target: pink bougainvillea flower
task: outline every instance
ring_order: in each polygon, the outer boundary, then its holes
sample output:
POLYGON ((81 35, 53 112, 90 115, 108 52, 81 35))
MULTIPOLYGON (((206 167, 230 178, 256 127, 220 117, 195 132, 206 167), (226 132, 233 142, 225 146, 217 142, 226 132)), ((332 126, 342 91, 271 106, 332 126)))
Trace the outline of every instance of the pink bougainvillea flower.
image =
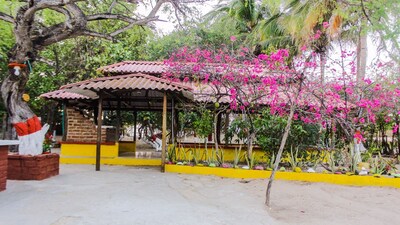
POLYGON ((322 33, 320 30, 316 30, 318 31, 314 34, 313 39, 316 40, 320 38, 322 33))
POLYGON ((369 85, 373 82, 369 79, 364 79, 364 82, 369 85))
POLYGON ((329 27, 329 23, 327 22, 323 22, 323 26, 325 29, 329 27))
POLYGON ((230 39, 233 43, 234 42, 238 39, 234 36, 231 36, 230 39))
POLYGON ((393 128, 393 133, 397 133, 398 131, 399 126, 396 124, 395 124, 393 128))
POLYGON ((264 54, 260 54, 259 56, 258 54, 258 59, 263 60, 267 60, 268 59, 268 55, 264 54))
POLYGON ((305 45, 304 45, 299 49, 302 51, 306 51, 307 50, 307 46, 305 45))
POLYGON ((374 87, 374 91, 378 91, 382 89, 381 85, 379 84, 378 84, 374 87))
POLYGON ((350 95, 354 94, 353 93, 353 89, 351 88, 346 88, 345 92, 350 95))

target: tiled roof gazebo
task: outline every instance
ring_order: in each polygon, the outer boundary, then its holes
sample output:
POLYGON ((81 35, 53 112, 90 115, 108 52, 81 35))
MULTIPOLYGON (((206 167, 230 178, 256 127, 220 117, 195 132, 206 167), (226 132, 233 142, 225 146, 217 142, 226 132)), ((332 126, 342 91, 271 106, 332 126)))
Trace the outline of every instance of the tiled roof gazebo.
POLYGON ((174 102, 179 101, 188 101, 192 100, 192 88, 188 86, 151 75, 140 73, 129 74, 97 78, 62 86, 59 90, 43 94, 40 96, 46 99, 51 99, 66 102, 82 109, 92 109, 97 112, 97 136, 96 159, 96 170, 100 170, 100 161, 102 110, 117 110, 118 113, 123 110, 132 111, 144 110, 148 111, 157 110, 162 111, 163 118, 162 127, 162 154, 161 161, 163 166, 165 162, 166 140, 166 124, 167 120, 166 116, 168 107, 173 112, 174 106, 174 102))

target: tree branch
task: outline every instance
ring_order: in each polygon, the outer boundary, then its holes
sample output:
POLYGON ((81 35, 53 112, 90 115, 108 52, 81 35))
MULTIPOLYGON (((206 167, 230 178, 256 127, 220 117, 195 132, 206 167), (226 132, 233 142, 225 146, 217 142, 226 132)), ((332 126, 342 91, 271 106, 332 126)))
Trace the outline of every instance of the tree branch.
POLYGON ((117 35, 130 29, 134 26, 139 25, 145 25, 150 22, 158 20, 158 17, 153 17, 151 18, 145 18, 141 20, 139 20, 135 22, 131 23, 128 25, 109 34, 113 37, 117 35))
MULTIPOLYGON (((151 12, 148 14, 146 18, 150 18, 155 17, 156 14, 159 10, 162 5, 166 2, 168 2, 168 0, 159 0, 153 8, 151 12)), ((175 0, 171 0, 173 1, 175 0)))
POLYGON ((36 61, 44 63, 50 66, 54 66, 56 63, 54 61, 38 56, 36 59, 36 61))
POLYGON ((117 2, 118 1, 114 0, 113 1, 110 6, 108 10, 108 13, 111 13, 115 6, 116 6, 117 2))
POLYGON ((2 12, 0 12, 0 20, 1 20, 11 23, 15 23, 15 21, 13 17, 9 15, 2 12))
POLYGON ((100 14, 97 14, 89 15, 85 18, 87 18, 87 21, 91 21, 104 20, 112 19, 124 21, 129 23, 133 23, 137 21, 138 20, 129 17, 118 14, 104 13, 100 14))
POLYGON ((112 36, 109 34, 99 33, 94 31, 86 30, 84 31, 83 31, 81 35, 95 37, 97 37, 105 39, 112 41, 113 41, 113 36, 112 36))
POLYGON ((83 0, 42 0, 40 1, 36 1, 32 7, 27 8, 27 9, 24 14, 24 18, 27 20, 28 20, 32 19, 37 11, 42 10, 47 8, 65 6, 71 4, 73 4, 80 1, 85 1, 83 0))

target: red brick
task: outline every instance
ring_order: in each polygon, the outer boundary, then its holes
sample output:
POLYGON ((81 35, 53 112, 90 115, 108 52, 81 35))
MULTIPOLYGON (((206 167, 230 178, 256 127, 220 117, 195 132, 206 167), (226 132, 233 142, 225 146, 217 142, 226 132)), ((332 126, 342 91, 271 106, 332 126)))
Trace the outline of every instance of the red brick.
POLYGON ((26 168, 33 167, 37 167, 37 162, 33 161, 23 161, 23 167, 28 167, 26 168))
POLYGON ((10 159, 9 157, 8 164, 9 166, 16 167, 20 167, 21 165, 21 160, 10 159))

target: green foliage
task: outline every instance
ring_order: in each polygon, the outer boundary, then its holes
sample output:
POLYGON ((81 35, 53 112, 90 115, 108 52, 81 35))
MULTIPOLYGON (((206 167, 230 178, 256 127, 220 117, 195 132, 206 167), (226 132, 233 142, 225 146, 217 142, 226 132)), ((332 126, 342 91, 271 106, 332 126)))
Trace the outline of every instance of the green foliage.
POLYGON ((174 163, 176 163, 177 159, 176 149, 177 149, 176 145, 174 144, 168 147, 167 156, 167 161, 174 163))
POLYGON ((239 148, 235 148, 235 154, 233 163, 233 167, 236 168, 237 168, 241 158, 241 149, 242 147, 241 144, 239 148))
POLYGON ((325 158, 327 151, 315 150, 310 150, 312 151, 307 151, 307 157, 306 155, 307 163, 306 161, 307 166, 308 166, 314 169, 315 170, 317 166, 321 163, 322 163, 325 158))
POLYGON ((370 172, 375 175, 379 176, 385 172, 386 172, 387 163, 385 159, 382 157, 380 153, 378 155, 371 159, 371 170, 370 172))
MULTIPOLYGON (((14 44, 15 41, 13 37, 12 30, 12 25, 3 21, 0 20, 0 82, 3 80, 8 71, 7 64, 8 66, 8 61, 7 54, 10 50, 14 44)), ((4 7, 1 5, 0 3, 0 7, 4 7)), ((1 107, 0 105, 0 109, 1 111, 1 107)))
POLYGON ((229 125, 229 127, 227 131, 226 136, 229 142, 243 143, 248 136, 248 132, 251 127, 250 121, 245 119, 243 115, 240 115, 240 116, 234 119, 229 125), (236 137, 237 138, 233 140, 234 137, 236 137))
POLYGON ((253 169, 256 164, 258 163, 256 157, 255 158, 255 153, 254 151, 250 157, 246 154, 245 157, 246 162, 248 167, 250 168, 248 169, 253 169))
POLYGON ((213 129, 213 117, 211 111, 207 109, 203 108, 199 113, 200 114, 196 117, 194 122, 193 123, 196 134, 201 138, 205 138, 210 134, 212 133, 213 129))
POLYGON ((195 121, 197 117, 197 113, 193 111, 179 111, 179 130, 182 131, 188 132, 189 131, 194 130, 194 121, 195 121))
POLYGON ((274 152, 271 152, 273 153, 269 156, 271 157, 267 157, 267 164, 266 162, 267 167, 266 165, 267 170, 272 170, 274 167, 274 165, 276 157, 274 152))
MULTIPOLYGON (((62 85, 100 76, 96 70, 102 66, 125 60, 136 60, 144 58, 146 54, 145 46, 148 36, 152 32, 147 28, 137 26, 119 35, 116 42, 90 37, 79 37, 59 42, 48 47, 39 52, 38 61, 32 62, 32 70, 27 84, 26 91, 31 97, 30 106, 35 113, 42 117, 46 110, 41 110, 49 103, 39 98, 38 95, 58 89, 62 85)), ((8 75, 7 70, 8 61, 7 54, 13 46, 15 41, 13 34, 12 24, 0 20, 0 81, 2 81, 4 76, 8 75)), ((34 18, 47 26, 59 23, 65 20, 65 16, 57 11, 48 9, 38 11, 34 18)), ((88 14, 93 14, 107 11, 112 0, 101 1, 97 0, 91 0, 76 3, 88 14)), ((107 32, 123 26, 125 22, 101 20, 103 21, 90 22, 89 26, 94 30, 98 32, 107 32)), ((15 16, 17 8, 27 3, 20 1, 8 1, 0 0, 0 11, 15 16)), ((132 15, 136 6, 125 2, 118 2, 111 13, 123 13, 127 15, 132 15)), ((4 110, 3 102, 0 105, 0 113, 4 110)))
POLYGON ((162 116, 161 112, 154 112, 146 111, 142 111, 137 113, 137 123, 142 125, 146 124, 150 125, 153 130, 156 129, 154 128, 161 129, 162 127, 162 116))
MULTIPOLYGON (((103 122, 104 125, 116 126, 116 125, 118 122, 117 112, 114 110, 110 111, 104 111, 104 115, 103 122)), ((120 121, 122 126, 125 125, 129 125, 133 124, 134 118, 134 116, 132 112, 126 111, 121 111, 120 114, 120 121)))
MULTIPOLYGON (((273 115, 267 110, 263 110, 254 120, 254 126, 256 131, 257 137, 257 143, 263 150, 268 152, 272 151, 276 153, 279 148, 286 124, 286 118, 277 115, 273 115)), ((318 142, 319 130, 318 125, 310 124, 306 124, 300 121, 296 120, 292 124, 290 133, 287 141, 286 150, 293 146, 303 149, 310 146, 315 146, 318 142)))
POLYGON ((142 56, 144 60, 159 60, 168 59, 171 55, 179 49, 186 46, 206 48, 209 49, 218 49, 226 43, 229 43, 229 35, 227 34, 221 33, 221 30, 215 30, 212 28, 202 28, 202 24, 196 27, 185 29, 175 31, 168 35, 162 37, 156 36, 149 36, 149 41, 146 46, 146 54, 142 56))
POLYGON ((292 169, 294 172, 296 167, 301 167, 303 164, 303 157, 301 156, 299 156, 299 149, 297 146, 293 152, 293 147, 290 148, 290 153, 287 153, 287 158, 290 160, 288 161, 292 169))

